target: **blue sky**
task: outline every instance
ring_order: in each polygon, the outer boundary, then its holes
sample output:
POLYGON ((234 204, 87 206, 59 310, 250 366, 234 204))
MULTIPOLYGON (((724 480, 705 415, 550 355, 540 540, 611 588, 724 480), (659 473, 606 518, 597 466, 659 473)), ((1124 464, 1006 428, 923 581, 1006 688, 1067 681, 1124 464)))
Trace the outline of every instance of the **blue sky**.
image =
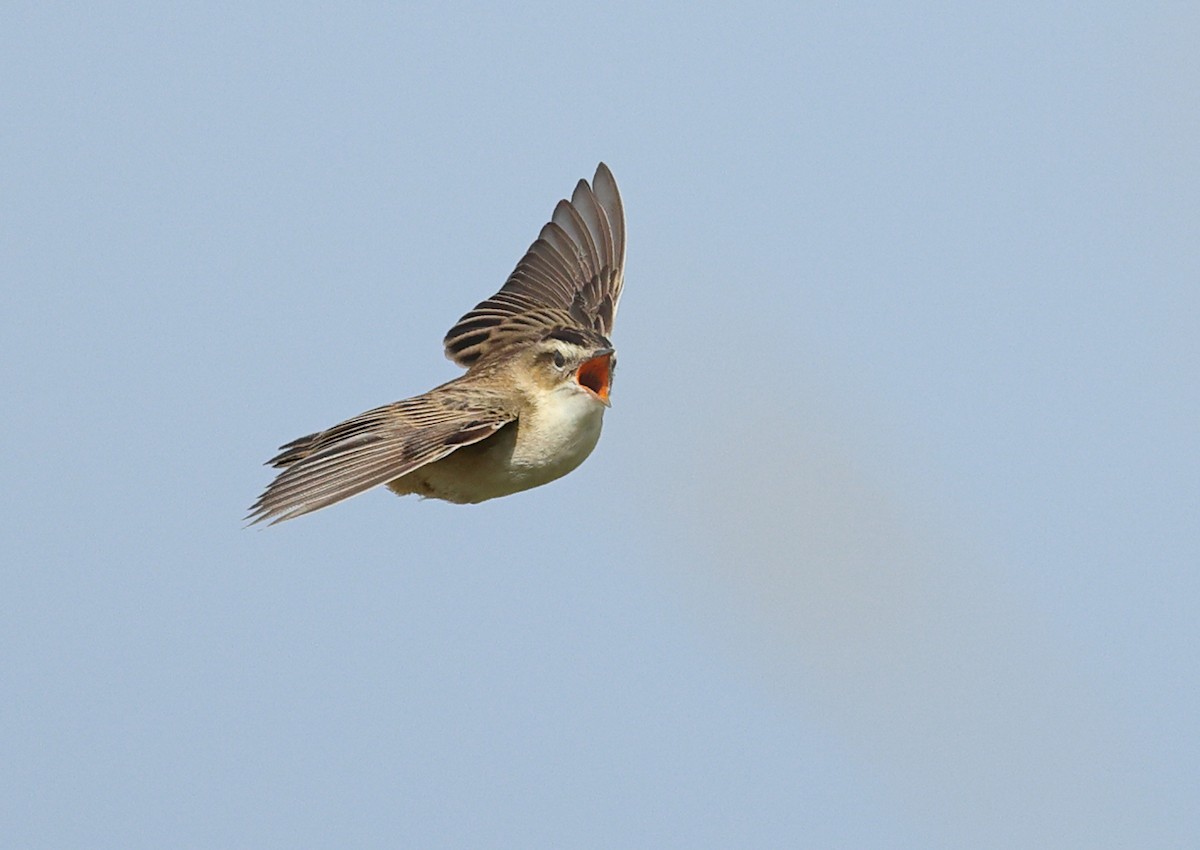
POLYGON ((1187 846, 1198 842, 1200 510, 1200 157, 1196 10, 1188 4, 752 5, 738 8, 555 3, 504 12, 468 6, 16 6, 0 38, 0 235, 6 308, 0 314, 10 499, 0 530, 1 821, 13 847, 1069 847, 1187 846), (457 317, 500 285, 559 199, 604 159, 624 191, 629 230, 626 289, 615 335, 621 361, 603 440, 585 466, 551 486, 471 508, 370 493, 279 528, 244 530, 240 519, 271 475, 261 464, 280 443, 453 377, 439 340, 457 317))

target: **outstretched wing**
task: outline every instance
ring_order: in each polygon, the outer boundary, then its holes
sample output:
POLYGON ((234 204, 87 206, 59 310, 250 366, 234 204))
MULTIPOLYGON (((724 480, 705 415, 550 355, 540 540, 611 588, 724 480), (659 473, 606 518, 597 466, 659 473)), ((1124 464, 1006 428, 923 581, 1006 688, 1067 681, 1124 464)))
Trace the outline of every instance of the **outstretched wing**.
POLYGON ((371 410, 324 431, 303 437, 281 447, 281 452, 267 463, 283 469, 249 511, 250 524, 268 520, 273 524, 323 508, 406 474, 419 467, 445 457, 457 449, 484 440, 516 417, 497 398, 481 397, 477 389, 458 387, 452 383, 416 397, 371 410))
POLYGON ((625 226, 623 208, 616 182, 605 164, 600 163, 591 184, 580 179, 570 201, 560 200, 548 222, 499 292, 477 305, 457 322, 444 339, 446 357, 468 368, 484 354, 504 345, 510 337, 527 332, 531 326, 578 325, 610 337, 622 288, 625 251, 625 226))

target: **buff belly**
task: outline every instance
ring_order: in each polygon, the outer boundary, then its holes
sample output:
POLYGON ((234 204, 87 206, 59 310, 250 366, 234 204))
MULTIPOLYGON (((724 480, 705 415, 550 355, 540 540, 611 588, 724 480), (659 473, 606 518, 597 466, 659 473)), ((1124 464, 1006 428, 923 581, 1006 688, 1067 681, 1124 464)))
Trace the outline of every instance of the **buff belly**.
POLYGON ((589 397, 577 394, 551 406, 549 410, 534 411, 515 422, 506 425, 486 440, 461 448, 444 458, 388 483, 388 488, 399 495, 415 494, 461 504, 477 503, 540 486, 562 477, 577 468, 592 452, 600 436, 604 407, 589 397))

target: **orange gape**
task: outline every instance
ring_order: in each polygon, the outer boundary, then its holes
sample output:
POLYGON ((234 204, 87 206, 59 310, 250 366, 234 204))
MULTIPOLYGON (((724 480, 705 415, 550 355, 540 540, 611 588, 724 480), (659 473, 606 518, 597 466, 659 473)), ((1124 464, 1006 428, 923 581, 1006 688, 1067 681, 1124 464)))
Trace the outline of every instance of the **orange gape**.
POLYGON ((578 368, 577 377, 579 384, 591 390, 602 400, 607 402, 609 398, 611 374, 610 362, 612 354, 606 354, 587 361, 578 368))

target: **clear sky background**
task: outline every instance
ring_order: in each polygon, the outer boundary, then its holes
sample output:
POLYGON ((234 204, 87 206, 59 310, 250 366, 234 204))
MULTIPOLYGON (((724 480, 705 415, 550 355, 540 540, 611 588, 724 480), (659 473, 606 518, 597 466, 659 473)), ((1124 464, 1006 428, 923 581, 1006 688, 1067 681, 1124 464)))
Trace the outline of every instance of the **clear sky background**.
POLYGON ((165 848, 294 847, 1176 847, 1200 845, 1200 68, 1200 12, 1186 4, 658 4, 525 4, 518 12, 466 5, 9 4, 0 36, 0 342, 6 499, 0 531, 0 844, 13 847, 165 848), (501 284, 554 206, 604 159, 625 194, 630 239, 613 408, 596 454, 570 477, 539 490, 469 508, 372 493, 277 528, 245 530, 240 519, 271 476, 261 464, 280 443, 455 376, 439 342, 454 320, 501 284))

